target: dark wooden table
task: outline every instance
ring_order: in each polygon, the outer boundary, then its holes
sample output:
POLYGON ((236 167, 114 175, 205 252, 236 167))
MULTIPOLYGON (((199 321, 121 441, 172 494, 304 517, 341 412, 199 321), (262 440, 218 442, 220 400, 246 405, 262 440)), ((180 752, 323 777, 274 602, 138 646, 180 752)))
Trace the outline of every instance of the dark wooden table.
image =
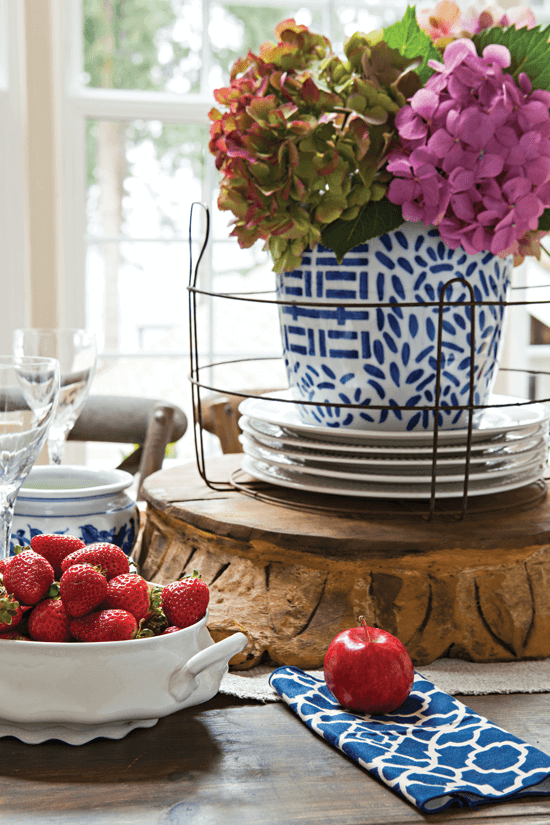
MULTIPOLYGON (((476 810, 449 810, 441 814, 423 815, 307 729, 283 703, 251 703, 220 695, 206 704, 174 713, 150 729, 136 730, 120 741, 96 740, 79 748, 53 741, 39 745, 26 745, 12 738, 0 739, 0 822, 12 825, 244 825, 399 825, 406 823, 463 821, 488 825, 548 825, 550 821, 550 796, 488 805, 476 810)), ((537 747, 550 754, 550 694, 466 697, 466 704, 537 747)))

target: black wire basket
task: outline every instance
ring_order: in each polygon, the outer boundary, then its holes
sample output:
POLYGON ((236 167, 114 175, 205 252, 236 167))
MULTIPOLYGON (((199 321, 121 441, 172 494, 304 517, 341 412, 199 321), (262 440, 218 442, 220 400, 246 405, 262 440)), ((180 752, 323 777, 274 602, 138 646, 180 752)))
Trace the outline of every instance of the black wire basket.
MULTIPOLYGON (((436 307, 438 311, 437 338, 437 365, 433 405, 403 406, 370 404, 369 408, 375 410, 427 410, 433 413, 434 421, 431 449, 430 497, 421 504, 417 501, 410 501, 410 512, 417 515, 420 510, 428 521, 432 519, 438 510, 462 520, 468 511, 470 470, 475 412, 513 406, 529 406, 534 401, 520 399, 514 404, 509 403, 481 405, 474 403, 474 368, 476 348, 475 323, 476 312, 483 306, 526 306, 550 303, 550 299, 543 300, 481 301, 475 298, 472 285, 460 278, 452 278, 444 284, 439 300, 419 305, 424 309, 436 307), (459 302, 462 307, 466 304, 470 309, 470 362, 468 403, 461 405, 440 404, 442 361, 441 354, 444 309, 458 305, 446 298, 447 291, 454 282, 459 282, 468 290, 469 300, 459 302), (464 476, 461 496, 441 508, 437 493, 438 448, 440 440, 440 410, 468 411, 464 460, 464 476)), ((313 502, 311 496, 293 496, 291 501, 270 483, 251 479, 241 470, 236 470, 225 480, 214 480, 208 475, 204 438, 204 417, 202 391, 245 398, 260 398, 265 401, 269 396, 214 385, 203 379, 203 375, 214 368, 250 362, 272 361, 272 358, 239 358, 199 365, 199 335, 197 317, 197 297, 277 305, 300 306, 300 301, 281 301, 270 292, 230 293, 219 293, 198 288, 199 269, 210 236, 210 217, 208 207, 195 202, 191 208, 189 231, 190 265, 188 291, 189 303, 190 375, 196 460, 199 473, 205 484, 213 490, 222 491, 234 490, 281 506, 324 512, 343 512, 343 497, 321 493, 316 496, 317 502, 313 502), (203 210, 205 222, 204 237, 195 265, 192 256, 192 231, 194 210, 198 207, 203 210)), ((366 496, 352 502, 348 500, 344 509, 346 513, 387 512, 383 504, 378 507, 366 506, 366 496)), ((361 404, 311 401, 301 399, 299 403, 303 405, 364 409, 361 404)), ((538 500, 546 494, 546 482, 541 478, 530 485, 533 489, 532 500, 538 500)), ((501 372, 524 374, 531 376, 550 375, 550 371, 501 368, 501 372)), ((393 304, 369 301, 364 303, 354 303, 354 308, 388 308, 393 304)), ((321 305, 308 301, 308 307, 347 307, 345 301, 325 302, 321 305)), ((402 302, 399 307, 419 307, 418 303, 402 302)), ((293 399, 277 398, 278 402, 293 404, 293 399)), ((541 398, 538 403, 550 403, 550 398, 541 398)))

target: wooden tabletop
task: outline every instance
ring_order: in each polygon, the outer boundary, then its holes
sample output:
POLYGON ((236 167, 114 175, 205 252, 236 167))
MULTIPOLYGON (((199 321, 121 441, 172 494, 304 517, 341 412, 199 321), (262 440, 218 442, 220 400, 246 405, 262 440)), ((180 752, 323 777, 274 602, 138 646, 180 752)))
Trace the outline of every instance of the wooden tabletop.
MULTIPOLYGON (((77 748, 57 741, 28 746, 12 738, 0 739, 0 822, 12 825, 244 825, 402 825, 409 823, 462 821, 487 825, 548 825, 550 821, 550 796, 482 806, 479 810, 448 810, 440 814, 423 815, 313 733, 282 703, 257 704, 220 695, 206 704, 181 711, 161 720, 154 728, 133 731, 120 741, 97 740, 77 748)), ((543 751, 550 754, 550 694, 465 697, 463 702, 543 751)))
POLYGON ((255 480, 239 470, 243 454, 229 454, 207 461, 207 476, 210 481, 222 484, 234 475, 252 495, 247 495, 232 488, 217 490, 209 488, 200 476, 194 461, 164 469, 148 477, 142 488, 143 498, 158 512, 183 521, 199 529, 239 540, 270 537, 305 550, 333 552, 341 558, 343 553, 351 558, 366 553, 411 552, 450 547, 493 551, 495 547, 507 549, 546 544, 550 533, 550 501, 543 482, 503 493, 470 497, 466 519, 457 521, 451 514, 462 505, 454 499, 439 499, 433 522, 425 518, 430 505, 424 500, 361 498, 313 493, 278 486, 255 480), (268 496, 268 501, 253 495, 268 496))

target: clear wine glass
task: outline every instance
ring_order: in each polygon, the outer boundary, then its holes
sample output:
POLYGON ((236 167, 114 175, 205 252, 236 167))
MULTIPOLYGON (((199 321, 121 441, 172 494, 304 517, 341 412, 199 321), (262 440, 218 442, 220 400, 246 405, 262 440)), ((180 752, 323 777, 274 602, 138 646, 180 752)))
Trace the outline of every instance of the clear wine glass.
POLYGON ((56 411, 59 393, 59 362, 53 358, 35 357, 0 356, 0 558, 7 558, 10 551, 11 528, 15 503, 18 491, 36 460, 45 441, 56 411))
POLYGON ((51 426, 47 440, 50 463, 61 464, 67 437, 80 413, 88 395, 95 370, 97 355, 95 335, 82 329, 51 329, 31 328, 29 329, 15 329, 13 339, 13 350, 15 355, 36 356, 44 356, 56 358, 60 365, 60 391, 57 413, 51 426))

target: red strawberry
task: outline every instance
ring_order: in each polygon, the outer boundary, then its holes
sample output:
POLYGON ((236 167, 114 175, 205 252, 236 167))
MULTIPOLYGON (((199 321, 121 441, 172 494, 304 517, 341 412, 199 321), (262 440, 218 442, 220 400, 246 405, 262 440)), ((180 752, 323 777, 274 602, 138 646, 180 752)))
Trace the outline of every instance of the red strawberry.
POLYGON ((129 565, 128 558, 124 552, 116 545, 108 543, 94 543, 72 553, 63 559, 61 566, 63 574, 71 565, 86 562, 92 565, 100 567, 105 570, 107 579, 110 580, 115 577, 129 572, 129 565))
POLYGON ((168 627, 159 635, 165 635, 173 633, 181 630, 182 628, 173 625, 168 627))
POLYGON ((67 614, 74 618, 80 617, 90 613, 102 603, 107 595, 108 585, 106 578, 100 571, 89 564, 77 564, 71 566, 62 576, 60 582, 60 595, 67 614))
POLYGON ((151 594, 148 583, 138 574, 128 573, 112 578, 108 585, 108 592, 105 606, 109 608, 126 610, 134 616, 137 622, 147 619, 151 616, 153 608, 151 604, 151 594))
POLYGON ((8 560, 3 576, 4 587, 22 604, 31 605, 36 603, 46 594, 54 580, 54 572, 50 563, 42 556, 31 550, 25 550, 8 560))
POLYGON ((29 617, 28 626, 29 634, 33 640, 37 641, 52 642, 68 642, 72 638, 69 631, 69 627, 70 619, 66 612, 63 602, 59 599, 50 598, 39 602, 33 609, 29 617))
POLYGON ((76 537, 56 534, 42 534, 34 536, 31 540, 31 549, 46 558, 53 567, 56 580, 59 580, 62 574, 61 563, 66 556, 86 546, 82 540, 76 537))
POLYGON ((8 561, 8 559, 0 559, 0 575, 3 574, 8 561))
POLYGON ((163 587, 162 594, 162 606, 169 624, 184 628, 195 623, 204 616, 209 602, 209 590, 207 585, 195 570, 193 576, 169 584, 163 587))
POLYGON ((0 639, 20 640, 29 641, 31 640, 20 634, 16 631, 9 631, 5 632, 0 632, 0 639))
POLYGON ((73 619, 70 623, 70 632, 77 641, 84 642, 103 642, 135 639, 138 631, 138 625, 133 615, 127 611, 118 609, 108 609, 92 613, 83 617, 73 619))

